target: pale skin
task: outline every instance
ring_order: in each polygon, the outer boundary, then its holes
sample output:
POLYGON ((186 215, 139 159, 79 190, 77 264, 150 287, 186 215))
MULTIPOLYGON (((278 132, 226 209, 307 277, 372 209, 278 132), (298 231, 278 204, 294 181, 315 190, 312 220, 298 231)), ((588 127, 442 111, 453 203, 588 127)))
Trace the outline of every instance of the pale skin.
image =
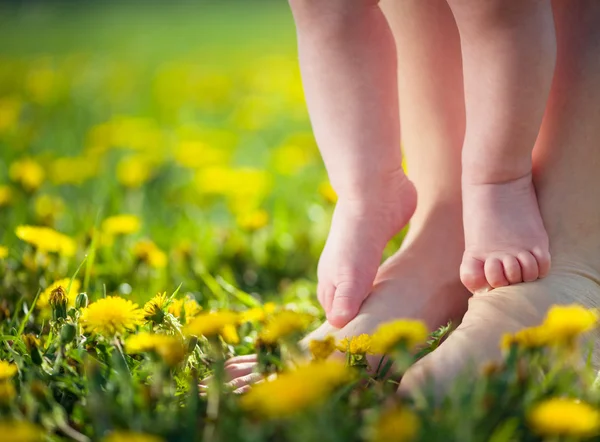
POLYGON ((414 212, 416 204, 416 191, 402 169, 398 115, 398 100, 396 74, 396 54, 394 40, 386 20, 376 1, 329 0, 325 1, 290 0, 298 33, 299 56, 306 99, 314 131, 332 184, 339 198, 334 214, 329 237, 319 263, 318 274, 318 297, 332 325, 342 326, 355 316, 371 288, 385 247, 390 239, 404 227, 414 212))
MULTIPOLYGON (((382 322, 407 317, 423 319, 432 330, 452 318, 459 318, 467 311, 458 329, 434 352, 412 367, 402 381, 401 390, 410 391, 432 378, 442 390, 466 365, 487 363, 500 355, 498 343, 503 334, 540 323, 550 305, 576 303, 589 307, 598 307, 600 303, 600 206, 597 202, 597 190, 600 186, 600 147, 600 57, 600 5, 595 0, 557 1, 552 3, 558 50, 555 74, 533 157, 533 177, 541 214, 552 247, 553 265, 547 277, 536 281, 499 287, 487 292, 477 292, 467 303, 470 294, 461 283, 458 272, 464 249, 461 207, 461 150, 464 127, 464 106, 461 64, 452 62, 460 52, 459 31, 446 1, 390 0, 381 3, 395 37, 400 68, 398 74, 403 142, 411 179, 419 192, 419 206, 412 219, 409 234, 401 249, 380 267, 371 293, 362 305, 359 314, 340 330, 327 322, 305 339, 318 339, 330 334, 340 338, 371 332, 382 322)), ((256 379, 254 355, 230 359, 227 367, 234 385, 243 391, 256 379)))
MULTIPOLYGON (((399 109, 397 89, 397 59, 394 36, 377 0, 326 0, 290 0, 297 29, 300 64, 308 107, 315 135, 333 186, 339 197, 327 242, 319 263, 318 274, 318 297, 330 323, 338 328, 354 318, 371 290, 384 248, 390 239, 406 225, 416 209, 416 191, 401 168, 399 109)), ((549 0, 529 0, 522 2, 463 0, 448 0, 461 35, 467 124, 462 155, 462 174, 465 238, 465 250, 460 271, 462 283, 472 292, 533 280, 546 275, 550 266, 548 239, 541 219, 531 178, 531 155, 547 99, 555 61, 554 25, 549 0)))

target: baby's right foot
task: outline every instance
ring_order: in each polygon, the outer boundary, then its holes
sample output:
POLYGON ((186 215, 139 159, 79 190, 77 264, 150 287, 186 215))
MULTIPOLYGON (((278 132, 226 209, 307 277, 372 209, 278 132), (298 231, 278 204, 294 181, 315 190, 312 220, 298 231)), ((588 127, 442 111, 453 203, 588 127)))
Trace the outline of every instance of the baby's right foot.
POLYGON ((499 183, 476 184, 463 182, 463 211, 466 247, 460 271, 461 279, 467 288, 473 293, 483 290, 524 282, 530 282, 547 275, 550 267, 550 259, 548 238, 540 213, 531 174, 520 178, 499 183))
POLYGON ((342 327, 356 316, 363 301, 370 293, 382 256, 383 251, 390 239, 400 231, 409 221, 416 208, 416 191, 411 181, 401 172, 384 182, 379 191, 356 198, 341 195, 335 209, 328 239, 319 262, 318 275, 319 280, 318 289, 319 301, 325 310, 329 323, 336 327, 342 327))

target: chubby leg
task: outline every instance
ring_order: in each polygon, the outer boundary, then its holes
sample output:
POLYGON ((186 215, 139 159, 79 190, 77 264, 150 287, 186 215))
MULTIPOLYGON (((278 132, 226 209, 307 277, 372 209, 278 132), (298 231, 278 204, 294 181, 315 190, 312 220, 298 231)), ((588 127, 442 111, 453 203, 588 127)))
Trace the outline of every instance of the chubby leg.
MULTIPOLYGON (((401 249, 381 266, 376 277, 375 284, 357 316, 340 330, 326 322, 305 339, 317 339, 333 333, 338 338, 372 332, 380 323, 404 317, 424 319, 432 330, 452 319, 460 319, 466 310, 469 293, 460 282, 458 272, 464 246, 463 238, 460 185, 460 154, 464 133, 464 107, 459 37, 453 17, 445 0, 384 0, 381 5, 394 33, 400 63, 398 75, 404 150, 408 165, 408 172, 419 193, 419 203, 410 225, 410 229, 401 249)), ((228 370, 233 378, 241 379, 252 371, 249 357, 237 357, 228 362, 228 370)), ((245 387, 237 380, 235 386, 245 387)))
POLYGON ((432 330, 452 319, 459 320, 465 310, 468 291, 461 286, 458 271, 463 248, 460 185, 461 164, 460 155, 465 129, 465 119, 459 34, 451 12, 445 1, 388 0, 380 3, 395 36, 399 62, 398 72, 402 139, 410 179, 415 183, 419 194, 419 203, 411 222, 409 231, 401 249, 379 268, 371 294, 364 302, 356 318, 339 330, 326 323, 305 339, 309 340, 332 334, 340 338, 371 332, 381 323, 404 317, 423 319, 432 330))
MULTIPOLYGON (((600 166, 600 75, 600 4, 594 0, 560 0, 553 3, 556 25, 558 48, 557 65, 547 108, 534 154, 534 178, 541 211, 548 233, 553 254, 553 266, 547 278, 529 283, 500 288, 487 293, 476 294, 469 303, 469 308, 460 327, 438 349, 410 369, 402 383, 402 391, 410 390, 432 378, 442 389, 467 365, 486 362, 500 356, 499 342, 502 334, 540 323, 550 305, 575 303, 594 308, 600 306, 600 206, 596 192, 600 185, 598 170, 600 166)), ((596 335, 594 361, 598 367, 600 361, 600 341, 596 335)))
POLYGON ((341 327, 355 316, 371 288, 385 247, 390 239, 406 225, 415 210, 416 194, 414 187, 402 171, 401 160, 396 71, 397 66, 394 39, 377 0, 290 0, 297 29, 300 64, 307 102, 314 132, 333 186, 339 198, 334 214, 329 237, 319 263, 318 296, 330 322, 341 327))
POLYGON ((540 127, 550 88, 555 64, 556 40, 550 0, 531 0, 514 2, 501 0, 448 0, 460 30, 464 68, 467 127, 463 152, 463 205, 466 248, 461 269, 461 279, 472 292, 527 281, 533 281, 547 274, 550 266, 548 238, 540 214, 532 179, 532 152, 540 127))

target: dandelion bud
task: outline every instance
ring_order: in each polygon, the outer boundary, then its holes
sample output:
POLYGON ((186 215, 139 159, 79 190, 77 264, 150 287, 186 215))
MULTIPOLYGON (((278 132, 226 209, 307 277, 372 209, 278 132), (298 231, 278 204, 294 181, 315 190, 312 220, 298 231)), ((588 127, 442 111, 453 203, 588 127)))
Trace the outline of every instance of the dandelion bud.
POLYGON ((69 343, 72 342, 75 337, 77 329, 75 325, 70 323, 65 323, 62 327, 60 333, 60 342, 64 345, 69 343))
POLYGON ((25 334, 22 338, 25 345, 31 357, 33 363, 38 366, 42 364, 42 358, 41 354, 39 350, 39 340, 32 334, 25 334))
POLYGON ((78 309, 82 309, 87 307, 88 305, 88 297, 86 293, 81 293, 77 295, 76 300, 76 308, 78 309))
POLYGON ((68 297, 63 287, 59 286, 51 292, 49 298, 49 302, 52 309, 52 316, 53 320, 57 321, 60 319, 65 319, 67 315, 67 311, 68 297))
POLYGON ((164 307, 167 305, 167 298, 166 293, 161 294, 159 293, 146 303, 144 307, 144 317, 147 321, 151 321, 157 324, 161 324, 165 317, 164 307))

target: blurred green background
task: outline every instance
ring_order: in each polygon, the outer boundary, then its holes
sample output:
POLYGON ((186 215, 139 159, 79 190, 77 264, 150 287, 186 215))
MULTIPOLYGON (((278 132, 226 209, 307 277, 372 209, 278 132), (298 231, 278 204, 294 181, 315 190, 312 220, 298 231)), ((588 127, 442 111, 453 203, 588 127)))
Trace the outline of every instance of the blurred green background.
POLYGON ((84 289, 96 296, 103 292, 134 296, 141 299, 178 286, 201 301, 237 302, 234 286, 262 300, 273 298, 313 304, 317 261, 325 239, 335 199, 311 132, 298 69, 294 25, 286 1, 243 1, 209 2, 91 2, 2 4, 0 13, 0 245, 9 249, 3 290, 10 296, 30 295, 71 274, 86 257, 84 289), (53 257, 17 238, 14 231, 18 225, 47 226, 76 240, 77 252, 74 256, 53 257), (107 231, 104 220, 123 213, 139 219, 141 227, 125 234, 107 231))

